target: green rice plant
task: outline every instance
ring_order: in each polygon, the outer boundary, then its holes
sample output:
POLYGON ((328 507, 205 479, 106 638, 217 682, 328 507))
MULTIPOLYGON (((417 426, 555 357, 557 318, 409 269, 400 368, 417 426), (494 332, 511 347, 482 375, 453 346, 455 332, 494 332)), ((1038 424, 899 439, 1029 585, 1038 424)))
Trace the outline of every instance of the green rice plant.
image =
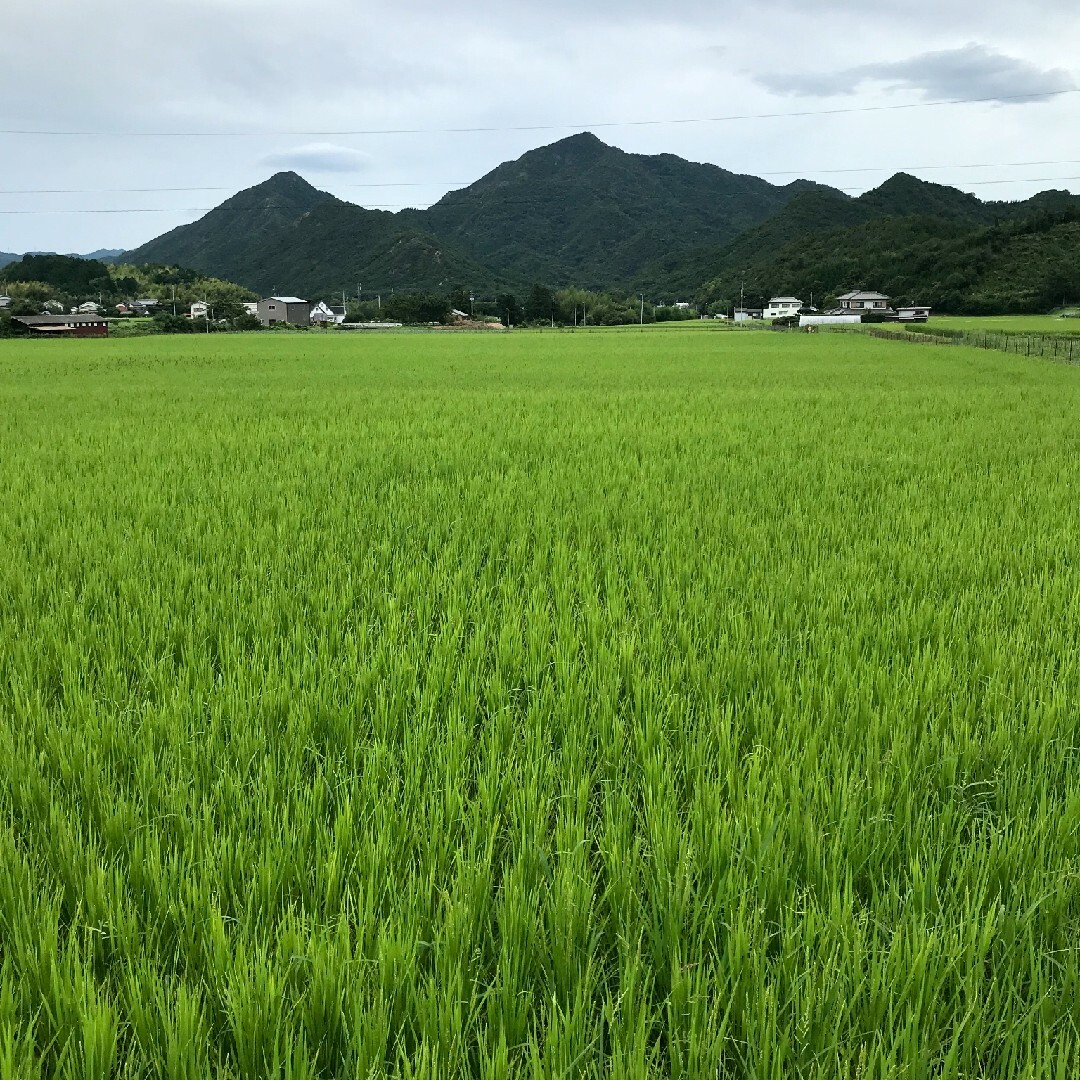
POLYGON ((313 335, 0 343, 0 1075, 40 1077, 411 1077, 1066 1078, 1080 1066, 1080 825, 1077 631, 1080 626, 1077 371, 1003 353, 835 335, 713 333, 696 332, 469 335, 313 335))

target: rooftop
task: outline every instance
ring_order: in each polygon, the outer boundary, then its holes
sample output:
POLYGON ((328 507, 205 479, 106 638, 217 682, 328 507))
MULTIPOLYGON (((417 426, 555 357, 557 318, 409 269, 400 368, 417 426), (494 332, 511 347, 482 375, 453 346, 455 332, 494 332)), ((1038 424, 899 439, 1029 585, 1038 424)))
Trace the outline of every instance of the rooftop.
POLYGON ((275 301, 286 304, 305 304, 309 302, 294 296, 272 296, 265 299, 275 301))

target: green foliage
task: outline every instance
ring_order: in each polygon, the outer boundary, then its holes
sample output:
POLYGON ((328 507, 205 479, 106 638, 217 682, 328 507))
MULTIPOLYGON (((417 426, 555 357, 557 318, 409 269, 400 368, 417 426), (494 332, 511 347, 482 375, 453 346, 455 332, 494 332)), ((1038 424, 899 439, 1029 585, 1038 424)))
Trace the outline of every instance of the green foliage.
POLYGON ((446 323, 450 321, 451 306, 447 297, 426 293, 396 293, 390 297, 384 306, 384 316, 387 320, 409 324, 446 323))
POLYGON ((57 293, 88 296, 100 293, 106 296, 114 295, 116 288, 108 267, 95 260, 88 260, 60 255, 28 255, 0 270, 0 282, 37 282, 47 284, 57 293))
POLYGON ((1076 370, 967 348, 678 327, 649 331, 471 336, 320 335, 15 344, 0 347, 0 656, 0 1074, 23 1077, 802 1077, 1062 1078, 1074 1073, 1078 1043, 1077 733, 1080 517, 1072 476, 1080 386, 1076 370))

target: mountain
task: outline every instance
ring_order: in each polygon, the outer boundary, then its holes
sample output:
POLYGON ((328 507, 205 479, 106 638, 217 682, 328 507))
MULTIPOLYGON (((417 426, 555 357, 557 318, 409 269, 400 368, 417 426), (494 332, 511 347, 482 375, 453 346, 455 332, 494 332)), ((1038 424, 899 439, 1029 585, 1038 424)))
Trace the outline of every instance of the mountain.
POLYGON ((83 259, 99 261, 105 263, 110 263, 118 261, 120 257, 125 255, 125 249, 100 249, 90 253, 74 256, 83 259))
POLYGON ((245 283, 242 276, 251 270, 251 252, 259 247, 274 243, 284 231, 293 227, 332 195, 317 190, 293 172, 278 173, 264 183, 235 195, 194 223, 179 227, 125 254, 133 265, 150 264, 180 265, 205 272, 212 268, 216 276, 245 283))
POLYGON ((875 274, 866 267, 877 263, 882 250, 906 249, 918 238, 919 252, 908 251, 908 256, 922 265, 921 253, 943 241, 973 235, 985 227, 1039 219, 1041 215, 1065 214, 1080 206, 1080 197, 1065 191, 1046 191, 1021 202, 984 202, 966 192, 899 173, 874 189, 854 198, 828 189, 800 193, 765 223, 742 234, 729 244, 704 246, 692 251, 676 252, 647 267, 635 287, 673 289, 687 295, 724 294, 738 296, 744 279, 746 297, 756 297, 759 292, 777 294, 796 288, 794 295, 824 293, 847 285, 834 279, 826 268, 837 263, 849 273, 860 273, 870 281, 875 274), (768 284, 776 274, 781 278, 776 284, 768 284), (803 283, 785 286, 782 281, 803 283))
POLYGON ((126 262, 175 264, 241 283, 262 293, 281 292, 333 295, 367 280, 379 289, 439 288, 471 280, 485 287, 494 283, 496 275, 394 213, 366 209, 317 190, 293 172, 285 172, 226 201, 194 224, 178 228, 124 255, 126 262))
MULTIPOLYGON (((231 198, 203 218, 124 254, 125 263, 180 265, 260 291, 331 297, 362 282, 366 291, 471 289, 489 293, 501 288, 526 290, 534 283, 649 292, 654 298, 731 298, 745 279, 747 296, 783 292, 822 294, 865 282, 942 305, 979 305, 988 277, 972 275, 960 264, 980 251, 1009 251, 1030 261, 1031 280, 1009 302, 1028 303, 1049 289, 1043 269, 1060 264, 1056 245, 1069 243, 1069 229, 1043 228, 1044 221, 1066 225, 1080 198, 1067 192, 1045 192, 1020 203, 984 202, 971 194, 901 173, 856 198, 829 187, 802 180, 784 186, 665 154, 650 156, 626 153, 585 132, 537 149, 498 167, 468 187, 449 193, 427 210, 383 211, 366 209, 316 189, 294 173, 282 173, 231 198)), ((1067 270, 1049 274, 1059 285, 1069 277, 1067 270)), ((986 296, 1004 296, 997 285, 986 296)))
POLYGON ((771 294, 786 294, 819 301, 851 288, 870 287, 905 301, 927 303, 942 311, 973 314, 1020 313, 1047 310, 1080 296, 1080 262, 1074 253, 1080 249, 1080 198, 1063 193, 1072 203, 1046 210, 1049 199, 1014 204, 1006 214, 1001 203, 996 209, 1003 217, 990 226, 913 214, 871 219, 861 224, 810 233, 774 250, 760 249, 753 261, 720 258, 714 265, 713 278, 695 293, 699 299, 728 305, 744 294, 748 303, 761 301, 771 294))
POLYGON ((452 282, 473 288, 526 287, 534 281, 607 287, 627 283, 662 250, 731 238, 763 221, 802 193, 833 190, 801 180, 783 187, 670 155, 646 156, 626 153, 583 133, 530 152, 499 167, 469 187, 449 194, 429 209, 391 213, 364 209, 317 190, 294 173, 282 173, 233 197, 195 223, 174 230, 124 255, 127 262, 183 265, 265 291, 332 292, 359 280, 376 289, 442 287, 452 282))
POLYGON ((829 190, 802 180, 780 188, 756 177, 735 174, 710 164, 693 163, 669 154, 650 156, 626 153, 585 132, 530 152, 500 166, 469 187, 450 193, 426 211, 404 211, 405 219, 447 241, 477 261, 497 268, 510 281, 601 287, 632 280, 660 251, 728 240, 769 217, 806 190, 829 190))
POLYGON ((0 252, 0 269, 12 263, 19 261, 22 256, 17 254, 5 252, 0 252))

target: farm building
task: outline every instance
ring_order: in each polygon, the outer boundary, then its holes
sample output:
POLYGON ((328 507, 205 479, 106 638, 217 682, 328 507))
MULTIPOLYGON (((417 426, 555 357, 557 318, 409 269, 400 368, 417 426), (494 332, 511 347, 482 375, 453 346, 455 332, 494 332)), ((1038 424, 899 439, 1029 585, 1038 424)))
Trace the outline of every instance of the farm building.
POLYGON ((94 338, 108 336, 108 323, 104 318, 90 315, 42 315, 16 317, 12 319, 12 326, 33 337, 94 338))
POLYGON ((771 319, 795 316, 803 306, 803 302, 797 298, 785 296, 771 298, 763 313, 763 318, 771 319))
POLYGON ((272 326, 280 324, 299 326, 309 326, 311 322, 311 304, 307 301, 293 296, 276 296, 263 299, 258 302, 257 315, 263 326, 272 326))
POLYGON ((10 307, 12 303, 11 297, 4 295, 0 295, 0 309, 4 309, 10 307))
POLYGON ((897 307, 898 320, 902 322, 924 322, 928 321, 931 309, 927 306, 919 305, 902 305, 897 307))

